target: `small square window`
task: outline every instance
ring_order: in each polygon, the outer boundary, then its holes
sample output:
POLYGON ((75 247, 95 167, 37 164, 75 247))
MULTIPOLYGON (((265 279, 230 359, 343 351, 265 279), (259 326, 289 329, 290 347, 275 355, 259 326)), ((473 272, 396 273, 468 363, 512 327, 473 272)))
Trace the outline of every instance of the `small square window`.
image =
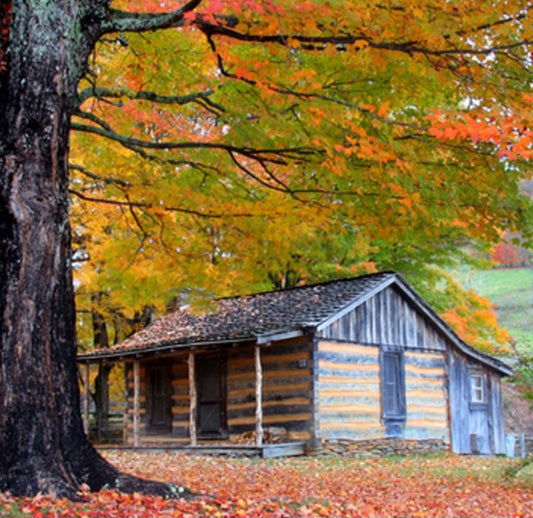
POLYGON ((470 399, 471 403, 486 403, 486 382, 484 374, 470 374, 470 399))

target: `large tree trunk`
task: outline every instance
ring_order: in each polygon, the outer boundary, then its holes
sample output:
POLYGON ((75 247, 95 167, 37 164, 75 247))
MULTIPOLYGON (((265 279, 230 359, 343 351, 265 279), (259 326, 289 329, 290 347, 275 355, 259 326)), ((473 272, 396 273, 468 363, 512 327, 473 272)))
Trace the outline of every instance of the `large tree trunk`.
POLYGON ((0 80, 0 490, 19 495, 33 495, 39 492, 74 497, 82 482, 95 491, 107 484, 126 490, 143 490, 161 494, 169 491, 168 486, 146 483, 120 474, 97 454, 86 438, 82 425, 77 376, 74 303, 71 273, 70 230, 68 216, 68 150, 70 118, 74 103, 77 85, 98 34, 98 14, 106 13, 107 3, 103 0, 57 0, 50 2, 35 0, 4 0, 1 5, 0 80))

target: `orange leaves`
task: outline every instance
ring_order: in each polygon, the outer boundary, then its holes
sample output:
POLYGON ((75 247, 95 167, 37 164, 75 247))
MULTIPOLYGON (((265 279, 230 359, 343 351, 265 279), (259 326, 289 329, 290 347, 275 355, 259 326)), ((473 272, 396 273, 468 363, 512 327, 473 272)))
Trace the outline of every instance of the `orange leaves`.
POLYGON ((459 304, 452 308, 446 311, 441 315, 451 326, 463 340, 489 353, 499 353, 507 351, 506 346, 510 340, 510 335, 506 330, 500 327, 497 321, 497 317, 490 299, 483 297, 472 291, 469 291, 463 303, 459 304))
POLYGON ((515 160, 519 158, 529 160, 533 158, 533 130, 523 126, 524 122, 520 116, 504 116, 500 114, 484 117, 471 115, 463 113, 446 115, 435 110, 426 118, 430 123, 429 134, 438 139, 444 141, 456 140, 461 141, 468 140, 475 144, 481 143, 492 144, 498 149, 498 155, 501 159, 505 157, 511 160, 515 160))
POLYGON ((118 492, 105 490, 95 494, 81 493, 81 502, 76 503, 45 497, 33 499, 16 498, 0 493, 0 516, 47 516, 122 517, 126 516, 181 517, 207 516, 218 517, 319 517, 418 516, 422 517, 457 516, 471 517, 484 516, 528 516, 531 490, 525 485, 504 483, 497 475, 514 461, 503 458, 485 458, 445 455, 428 457, 382 458, 291 458, 272 460, 229 459, 190 456, 173 453, 143 453, 111 451, 106 454, 114 464, 136 474, 175 483, 179 481, 192 490, 203 494, 194 500, 168 500, 139 494, 125 495, 118 492))

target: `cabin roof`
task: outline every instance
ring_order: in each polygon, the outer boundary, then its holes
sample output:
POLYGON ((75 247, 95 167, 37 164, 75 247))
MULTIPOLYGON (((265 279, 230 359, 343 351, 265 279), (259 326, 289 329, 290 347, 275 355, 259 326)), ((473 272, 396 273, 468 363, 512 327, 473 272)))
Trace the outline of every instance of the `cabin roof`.
POLYGON ((202 345, 253 341, 260 344, 310 333, 357 306, 379 291, 394 283, 465 353, 491 366, 504 374, 510 374, 511 370, 499 360, 476 350, 461 340, 416 293, 397 272, 382 272, 353 278, 337 280, 287 289, 234 297, 215 299, 212 309, 201 311, 188 307, 167 314, 113 347, 92 350, 78 356, 79 361, 86 362, 116 359, 202 345))

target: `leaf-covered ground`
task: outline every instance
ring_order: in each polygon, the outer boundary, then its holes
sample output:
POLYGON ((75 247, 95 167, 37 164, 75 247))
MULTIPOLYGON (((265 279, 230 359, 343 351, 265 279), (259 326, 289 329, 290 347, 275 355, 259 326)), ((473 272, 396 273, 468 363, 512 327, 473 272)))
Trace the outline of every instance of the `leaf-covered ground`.
POLYGON ((189 456, 175 453, 152 452, 110 451, 105 454, 112 462, 128 472, 185 486, 204 495, 191 501, 181 500, 167 500, 135 494, 125 495, 111 491, 102 491, 96 494, 83 494, 80 502, 59 501, 46 497, 23 499, 0 494, 0 516, 167 517, 191 517, 204 516, 227 517, 288 517, 292 516, 361 517, 432 517, 529 517, 533 516, 533 481, 530 472, 510 479, 504 475, 518 461, 504 458, 481 458, 444 455, 380 458, 339 459, 335 458, 290 458, 270 460, 234 459, 189 456))

